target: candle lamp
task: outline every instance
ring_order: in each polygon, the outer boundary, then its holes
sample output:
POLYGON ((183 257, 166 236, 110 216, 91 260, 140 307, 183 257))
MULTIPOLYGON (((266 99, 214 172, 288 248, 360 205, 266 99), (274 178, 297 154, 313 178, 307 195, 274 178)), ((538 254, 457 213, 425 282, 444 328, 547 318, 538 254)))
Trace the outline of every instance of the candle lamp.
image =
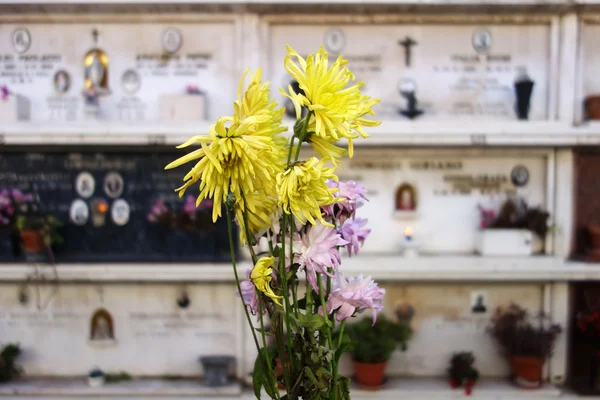
POLYGON ((415 239, 414 234, 413 227, 407 226, 404 231, 404 236, 403 251, 405 257, 418 257, 418 244, 415 239))

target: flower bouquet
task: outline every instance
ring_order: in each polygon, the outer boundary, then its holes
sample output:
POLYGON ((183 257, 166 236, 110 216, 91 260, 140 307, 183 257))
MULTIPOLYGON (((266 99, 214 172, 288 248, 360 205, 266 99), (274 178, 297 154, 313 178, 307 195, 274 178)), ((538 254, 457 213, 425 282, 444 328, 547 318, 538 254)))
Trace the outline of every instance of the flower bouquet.
POLYGON ((471 395, 474 386, 479 377, 479 372, 474 367, 475 358, 471 352, 461 352, 453 354, 450 362, 450 366, 448 370, 449 378, 449 384, 453 389, 463 387, 466 395, 471 395))
POLYGON ((289 47, 283 65, 302 91, 298 93, 290 86, 281 92, 294 104, 296 119, 293 134, 288 137, 281 134, 288 129, 281 124, 285 110, 271 99, 268 84, 262 82, 260 69, 250 77, 250 84, 245 88, 246 72, 240 84, 232 116, 220 117, 206 135, 194 136, 179 148, 200 144, 199 148, 169 164, 167 170, 195 160, 195 164, 183 179, 185 183, 177 190, 182 196, 189 187, 198 182, 200 193, 196 201, 197 205, 207 198, 213 200, 212 218, 215 222, 225 211, 233 268, 238 291, 258 352, 253 375, 254 393, 259 398, 263 389, 272 399, 349 399, 349 379, 338 374, 339 359, 351 344, 344 328, 346 321, 358 313, 371 309, 374 324, 385 292, 369 277, 345 278, 340 269, 339 247, 345 246, 349 254, 355 255, 369 233, 365 220, 355 217, 356 210, 366 198, 365 188, 353 182, 339 182, 335 172, 347 150, 337 145, 342 138, 347 141, 349 157, 353 155, 353 140, 368 137, 363 128, 380 124, 367 118, 378 101, 360 93, 363 83, 357 83, 341 55, 331 65, 323 48, 304 59, 289 47), (239 227, 240 239, 248 248, 253 264, 246 281, 240 282, 235 258, 234 219, 239 227), (299 158, 304 143, 311 145, 318 157, 299 158), (268 243, 268 251, 259 254, 255 249, 260 239, 268 243), (250 314, 256 315, 259 328, 254 328, 250 314), (274 370, 279 359, 280 379, 274 370), (278 382, 285 388, 285 394, 279 393, 278 382))

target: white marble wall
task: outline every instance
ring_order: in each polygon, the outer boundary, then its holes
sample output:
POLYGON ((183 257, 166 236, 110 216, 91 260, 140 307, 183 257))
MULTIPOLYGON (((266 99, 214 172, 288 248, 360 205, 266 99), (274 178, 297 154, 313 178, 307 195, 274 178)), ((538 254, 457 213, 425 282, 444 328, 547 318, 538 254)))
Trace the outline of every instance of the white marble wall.
POLYGON ((235 305, 234 284, 186 285, 191 303, 188 309, 182 310, 175 303, 184 286, 178 285, 111 284, 103 285, 59 283, 56 293, 54 285, 29 284, 24 287, 29 298, 27 305, 19 302, 20 284, 4 284, 0 285, 0 343, 19 342, 24 348, 22 363, 28 375, 47 375, 51 376, 84 375, 95 365, 109 372, 125 371, 134 375, 200 375, 202 371, 197 357, 204 355, 240 355, 242 351, 238 344, 240 320, 235 305), (103 308, 110 312, 114 321, 114 344, 90 341, 90 325, 93 312, 103 308))
MULTIPOLYGON (((29 302, 22 305, 19 300, 20 284, 4 284, 0 285, 0 343, 19 342, 24 350, 22 364, 28 376, 59 376, 84 375, 95 365, 109 372, 124 371, 137 376, 193 376, 203 374, 197 359, 203 355, 233 355, 239 358, 238 375, 251 372, 256 351, 232 284, 211 284, 187 285, 191 305, 184 311, 175 304, 183 286, 171 284, 108 284, 100 285, 61 283, 56 294, 51 286, 31 284, 26 286, 29 302), (115 343, 94 344, 90 339, 90 320, 94 312, 101 308, 108 310, 114 318, 115 343)), ((412 325, 415 332, 406 352, 396 352, 390 363, 389 374, 404 376, 442 376, 453 351, 473 351, 478 359, 477 365, 484 376, 506 376, 507 368, 497 347, 485 331, 494 308, 514 301, 536 313, 542 309, 542 284, 412 284, 382 283, 388 291, 385 301, 385 313, 393 318, 394 307, 403 302, 408 302, 416 309, 412 325), (488 312, 481 314, 470 312, 473 293, 484 293, 488 312)), ((350 359, 346 356, 342 370, 348 374, 351 370, 350 359)))

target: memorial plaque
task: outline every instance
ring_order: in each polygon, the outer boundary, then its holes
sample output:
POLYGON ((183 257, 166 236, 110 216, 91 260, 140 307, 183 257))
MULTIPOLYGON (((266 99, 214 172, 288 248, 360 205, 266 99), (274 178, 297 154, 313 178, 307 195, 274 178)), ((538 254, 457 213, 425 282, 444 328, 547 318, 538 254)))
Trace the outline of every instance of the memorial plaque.
MULTIPOLYGON (((386 119, 416 118, 429 120, 455 118, 513 120, 518 118, 515 81, 525 72, 535 83, 531 97, 521 108, 528 108, 529 120, 547 120, 550 34, 549 25, 444 25, 440 24, 412 25, 313 25, 272 24, 271 28, 270 49, 270 71, 274 82, 287 85, 286 74, 282 61, 289 43, 302 57, 316 51, 321 44, 333 51, 344 47, 341 52, 358 79, 366 82, 365 93, 382 99, 376 111, 379 118, 386 119), (406 91, 404 82, 412 82, 413 91, 406 91)), ((334 61, 336 55, 331 55, 330 62, 334 61)))
POLYGON ((491 153, 486 155, 456 151, 415 152, 386 149, 373 150, 366 148, 355 154, 353 159, 344 161, 342 166, 345 176, 361 177, 358 181, 367 188, 369 200, 359 211, 360 217, 369 219, 369 226, 375 227, 361 251, 375 253, 391 253, 400 252, 404 238, 404 231, 409 225, 413 232, 413 237, 420 244, 422 253, 474 253, 480 220, 478 205, 498 210, 506 197, 521 196, 533 207, 540 205, 544 208, 546 200, 546 159, 540 155, 517 153, 507 154, 491 153), (396 217, 398 211, 419 211, 410 222, 396 217))
POLYGON ((103 89, 97 105, 101 111, 98 115, 104 120, 157 120, 160 113, 160 95, 185 95, 188 86, 198 86, 210 101, 208 119, 230 113, 232 100, 236 95, 239 76, 235 54, 235 29, 233 22, 214 23, 184 23, 173 25, 158 23, 105 24, 54 24, 38 23, 29 25, 3 24, 0 30, 0 85, 7 85, 11 91, 31 100, 31 119, 39 121, 72 121, 84 119, 85 111, 83 93, 92 78, 99 78, 101 82, 96 91, 103 89), (93 62, 100 57, 101 64, 93 62))
MULTIPOLYGON (((180 199, 174 189, 180 186, 185 170, 163 171, 164 166, 177 157, 178 153, 172 152, 138 151, 133 153, 119 152, 92 152, 83 151, 70 153, 58 152, 36 153, 7 152, 0 155, 0 189, 16 189, 37 195, 44 210, 60 219, 64 225, 59 232, 64 238, 64 244, 56 249, 56 262, 83 261, 97 262, 124 261, 224 261, 230 260, 226 221, 220 219, 216 224, 212 222, 212 203, 204 201, 197 210, 193 206, 197 189, 190 188, 190 197, 180 199), (157 202, 163 205, 160 212, 153 214, 157 202)), ((10 245, 0 247, 0 261, 12 261, 14 256, 10 245)))

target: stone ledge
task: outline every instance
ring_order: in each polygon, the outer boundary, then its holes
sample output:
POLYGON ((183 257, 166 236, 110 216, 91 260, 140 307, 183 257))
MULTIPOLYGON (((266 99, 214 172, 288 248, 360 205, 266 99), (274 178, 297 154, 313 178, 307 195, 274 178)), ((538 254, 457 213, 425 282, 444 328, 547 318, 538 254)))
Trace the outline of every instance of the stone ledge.
POLYGON ((107 384, 101 387, 93 388, 87 384, 86 378, 72 379, 44 379, 26 380, 8 384, 0 385, 0 397, 11 396, 22 398, 21 396, 66 397, 82 397, 87 398, 88 396, 115 397, 145 396, 186 397, 192 396, 205 397, 239 397, 242 393, 241 383, 233 383, 224 387, 213 388, 205 386, 198 380, 180 380, 136 379, 132 381, 107 384))
MULTIPOLYGON (((347 276, 360 274, 371 275, 374 279, 382 281, 449 281, 462 282, 473 281, 490 282, 499 281, 522 282, 571 281, 582 280, 600 280, 600 264, 567 261, 553 256, 495 257, 485 257, 474 255, 420 255, 416 257, 405 257, 400 254, 379 255, 363 253, 353 258, 343 257, 341 268, 347 276)), ((104 282, 109 283, 132 282, 154 282, 158 283, 181 282, 235 282, 231 265, 226 263, 221 264, 201 263, 196 264, 174 263, 117 263, 111 264, 80 263, 57 265, 58 282, 104 282)), ((50 284, 56 282, 55 271, 50 265, 14 264, 0 264, 0 282, 21 282, 25 280, 50 284)), ((251 262, 241 261, 238 265, 238 275, 245 276, 246 269, 251 268, 251 262)))

